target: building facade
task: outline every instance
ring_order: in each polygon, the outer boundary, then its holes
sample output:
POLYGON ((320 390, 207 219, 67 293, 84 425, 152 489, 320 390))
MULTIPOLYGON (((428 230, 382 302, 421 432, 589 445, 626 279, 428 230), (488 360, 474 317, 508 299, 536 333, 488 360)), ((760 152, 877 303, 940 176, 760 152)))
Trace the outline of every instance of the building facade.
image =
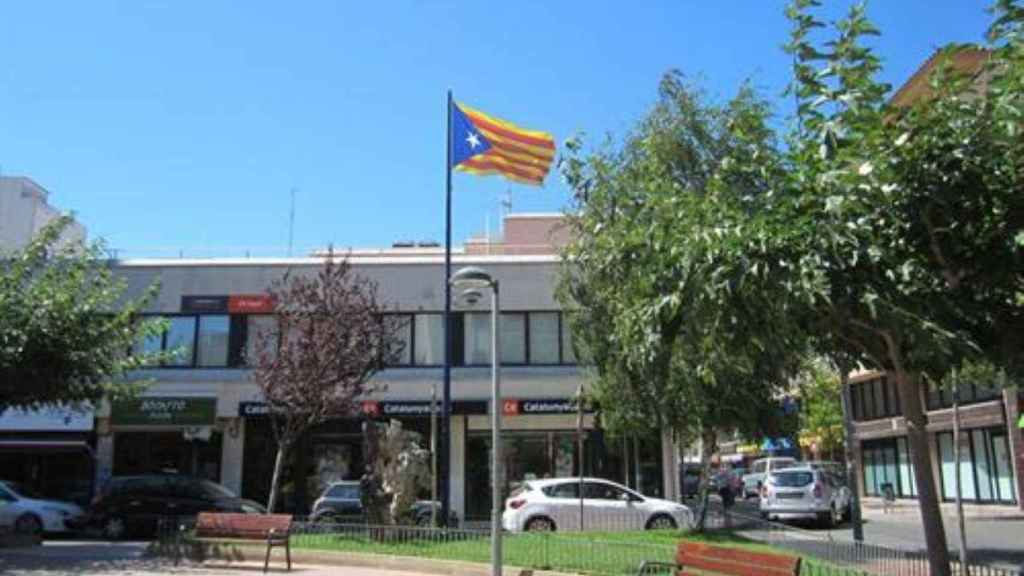
MULTIPOLYGON (((490 410, 502 409, 507 492, 511 484, 525 479, 577 475, 581 464, 585 473, 621 481, 651 495, 677 498, 676 452, 669 439, 657 438, 626 441, 605 436, 594 413, 584 414, 584 454, 577 449, 577 411, 573 399, 584 380, 573 353, 567 319, 553 295, 560 264, 553 245, 558 216, 518 215, 506 219, 505 239, 520 238, 516 243, 476 242, 453 254, 453 270, 469 265, 484 267, 502 284, 501 350, 503 397, 500 407, 490 405, 490 326, 488 302, 454 307, 450 483, 450 502, 460 518, 486 518, 490 510, 490 410)), ((98 486, 111 476, 170 470, 205 477, 258 501, 266 501, 276 448, 267 418, 267 408, 244 363, 258 328, 274 321, 266 288, 285 273, 311 274, 324 263, 322 256, 286 259, 132 260, 119 263, 119 272, 135 295, 157 281, 161 289, 147 313, 167 319, 170 329, 158 339, 139 344, 150 350, 181 350, 175 361, 136 374, 152 382, 137 399, 97 408, 95 429, 95 478, 98 486)), ((396 419, 430 440, 430 398, 441 393, 443 353, 444 255, 440 247, 404 245, 396 248, 351 252, 348 257, 354 272, 375 282, 389 314, 404 326, 402 357, 374 377, 374 392, 364 399, 362 417, 334 420, 307 433, 290 457, 283 485, 284 507, 304 513, 328 481, 359 478, 364 468, 361 428, 363 418, 396 419)))
MULTIPOLYGON (((1024 422, 1022 415, 1024 396, 1016 389, 1000 389, 973 384, 969 389, 961 391, 960 412, 961 495, 965 502, 1024 507, 1024 481, 1020 478, 1024 464, 1024 422)), ((865 496, 882 496, 888 486, 898 498, 914 499, 917 494, 906 434, 907 428, 894 382, 882 372, 868 372, 851 376, 849 385, 854 431, 853 441, 856 468, 860 477, 860 493, 865 496)), ((922 401, 927 410, 929 447, 933 464, 932 474, 943 502, 955 500, 956 459, 953 441, 953 420, 952 399, 948 390, 930 386, 921 389, 922 401)))
MULTIPOLYGON (((49 192, 30 178, 18 176, 0 176, 0 252, 19 249, 27 244, 47 224, 60 216, 60 211, 48 203, 49 192)), ((64 232, 63 239, 67 241, 75 241, 84 240, 86 234, 85 227, 74 221, 64 232)))

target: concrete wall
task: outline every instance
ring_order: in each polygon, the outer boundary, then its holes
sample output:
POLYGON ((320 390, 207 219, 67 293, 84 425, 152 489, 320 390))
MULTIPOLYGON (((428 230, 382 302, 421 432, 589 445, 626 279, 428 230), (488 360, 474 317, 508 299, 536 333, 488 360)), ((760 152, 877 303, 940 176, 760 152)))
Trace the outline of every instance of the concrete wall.
MULTIPOLYGON (((20 249, 28 243, 35 234, 60 215, 60 211, 47 203, 48 192, 28 177, 0 177, 0 251, 20 249)), ((63 242, 83 241, 86 233, 84 227, 76 222, 69 226, 62 237, 63 242)))

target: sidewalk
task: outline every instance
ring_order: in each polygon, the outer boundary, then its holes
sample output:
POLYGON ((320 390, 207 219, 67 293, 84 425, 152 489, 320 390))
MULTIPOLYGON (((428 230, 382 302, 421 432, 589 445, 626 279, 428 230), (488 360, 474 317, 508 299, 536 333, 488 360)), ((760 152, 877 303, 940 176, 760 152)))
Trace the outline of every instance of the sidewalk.
MULTIPOLYGON (((992 505, 965 503, 963 507, 965 518, 978 520, 985 519, 1019 519, 1024 520, 1024 511, 1016 505, 992 505)), ((919 507, 918 502, 914 500, 900 499, 890 504, 888 514, 919 514, 919 507)), ((861 506, 865 516, 883 515, 887 513, 882 499, 873 497, 861 498, 861 506)), ((956 503, 944 503, 940 504, 943 517, 956 517, 956 503)))

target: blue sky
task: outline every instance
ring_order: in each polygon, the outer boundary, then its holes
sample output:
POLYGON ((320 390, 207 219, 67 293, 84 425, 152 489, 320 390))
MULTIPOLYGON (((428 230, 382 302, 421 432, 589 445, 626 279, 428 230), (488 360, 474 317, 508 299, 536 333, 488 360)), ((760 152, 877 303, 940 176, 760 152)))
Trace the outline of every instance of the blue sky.
MULTIPOLYGON (((782 1, 740 0, 537 2, 261 2, 93 2, 8 2, 2 8, 0 32, 0 171, 30 176, 50 191, 53 204, 77 213, 92 233, 129 254, 242 254, 282 254, 288 239, 289 189, 296 188, 295 251, 315 246, 385 246, 396 240, 444 240, 444 90, 453 89, 458 100, 529 128, 551 131, 559 142, 579 131, 587 132, 590 141, 625 132, 653 104, 659 77, 671 67, 700 78, 711 94, 726 98, 745 77, 779 103, 780 116, 789 112, 781 93, 788 79, 788 58, 779 48, 789 33, 782 1)), ((943 43, 980 41, 990 19, 981 0, 875 0, 868 11, 884 35, 875 43, 886 64, 883 79, 898 85, 943 43)), ((570 192, 554 172, 541 190, 495 179, 455 175, 455 242, 497 223, 500 197, 511 188, 514 211, 559 211, 567 205, 570 192)), ((825 0, 828 19, 841 15, 850 2, 825 0)))

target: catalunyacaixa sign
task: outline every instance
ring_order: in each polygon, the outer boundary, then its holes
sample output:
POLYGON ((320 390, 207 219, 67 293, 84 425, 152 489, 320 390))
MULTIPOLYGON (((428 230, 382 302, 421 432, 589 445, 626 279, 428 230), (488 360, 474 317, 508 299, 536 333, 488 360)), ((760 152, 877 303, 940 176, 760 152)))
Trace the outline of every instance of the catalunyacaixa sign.
POLYGON ((216 415, 216 398, 210 397, 141 397, 133 399, 114 402, 111 409, 111 420, 113 425, 170 426, 208 426, 214 424, 216 415))
POLYGON ((181 297, 181 312, 188 313, 222 314, 226 313, 235 314, 268 314, 274 311, 274 302, 270 294, 235 294, 233 295, 186 295, 181 297))

